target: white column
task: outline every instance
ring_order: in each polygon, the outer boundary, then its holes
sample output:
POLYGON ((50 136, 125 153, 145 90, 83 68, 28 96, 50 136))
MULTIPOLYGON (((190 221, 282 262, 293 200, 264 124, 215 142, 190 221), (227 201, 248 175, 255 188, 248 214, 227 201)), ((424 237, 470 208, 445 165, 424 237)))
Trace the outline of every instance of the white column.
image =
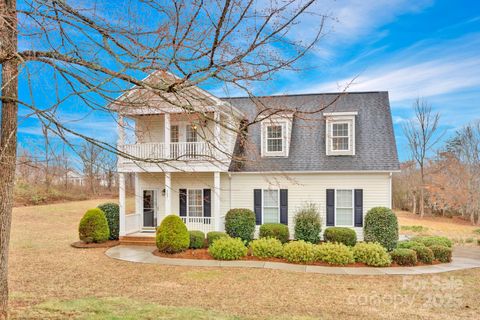
POLYGON ((220 213, 220 172, 214 172, 214 182, 213 203, 213 216, 215 220, 215 226, 217 231, 223 231, 222 218, 221 220, 220 213))
POLYGON ((119 173, 119 235, 121 236, 125 236, 126 234, 126 225, 125 221, 126 217, 125 218, 126 213, 125 194, 125 174, 123 173, 119 173))
MULTIPOLYGON (((172 214, 171 209, 171 173, 169 172, 165 172, 165 199, 164 197, 165 203, 164 201, 165 209, 165 216, 172 214)), ((160 219, 158 219, 158 224, 160 223, 160 219)))
MULTIPOLYGON (((118 134, 117 149, 123 152, 124 150, 123 145, 124 147, 125 141, 125 131, 124 126, 125 128, 124 119, 124 118, 122 114, 118 113, 117 130, 118 134)), ((118 163, 120 163, 122 162, 122 158, 120 157, 119 156, 118 163)))
POLYGON ((171 131, 170 114, 166 113, 164 115, 164 138, 165 154, 165 158, 170 158, 170 147, 171 135, 171 131))
POLYGON ((222 156, 222 152, 216 149, 218 148, 223 151, 223 149, 220 142, 221 140, 221 135, 220 116, 220 112, 214 112, 214 121, 215 119, 214 128, 214 140, 213 140, 215 145, 214 154, 214 159, 218 161, 222 156))

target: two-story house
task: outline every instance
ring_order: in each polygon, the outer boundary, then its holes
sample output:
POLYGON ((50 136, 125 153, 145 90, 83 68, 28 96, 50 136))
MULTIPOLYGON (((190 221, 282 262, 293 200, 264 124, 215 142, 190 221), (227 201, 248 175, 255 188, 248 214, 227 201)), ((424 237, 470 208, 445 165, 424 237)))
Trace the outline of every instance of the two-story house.
POLYGON ((341 226, 353 228, 361 241, 364 214, 371 208, 377 206, 392 207, 392 173, 399 170, 399 165, 387 92, 366 92, 290 95, 259 97, 218 98, 197 87, 192 87, 182 95, 173 94, 168 99, 150 98, 139 89, 124 95, 112 106, 119 114, 119 149, 125 153, 118 161, 120 196, 120 234, 124 241, 130 236, 150 236, 166 215, 178 214, 190 230, 224 231, 224 215, 230 208, 249 208, 255 212, 257 224, 276 222, 287 224, 293 236, 294 213, 307 203, 316 204, 321 214, 323 226, 341 226), (135 209, 131 213, 126 211, 125 173, 135 173, 135 209), (126 135, 130 128, 132 132, 129 142, 126 135))

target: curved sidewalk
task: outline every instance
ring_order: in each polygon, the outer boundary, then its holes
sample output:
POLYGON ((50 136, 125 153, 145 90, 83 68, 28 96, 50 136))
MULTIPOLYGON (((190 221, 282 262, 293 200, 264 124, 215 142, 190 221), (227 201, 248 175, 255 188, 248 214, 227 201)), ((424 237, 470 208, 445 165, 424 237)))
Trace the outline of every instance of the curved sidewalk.
POLYGON ((109 249, 104 253, 109 257, 120 260, 133 262, 177 266, 206 267, 235 267, 272 269, 312 273, 354 275, 414 275, 439 273, 480 267, 480 250, 462 247, 454 250, 454 257, 451 263, 427 266, 407 267, 391 267, 385 268, 363 267, 358 268, 352 267, 333 267, 302 265, 285 263, 257 261, 245 261, 247 260, 233 261, 204 260, 165 258, 156 256, 151 253, 156 249, 151 246, 132 246, 120 245, 109 249))

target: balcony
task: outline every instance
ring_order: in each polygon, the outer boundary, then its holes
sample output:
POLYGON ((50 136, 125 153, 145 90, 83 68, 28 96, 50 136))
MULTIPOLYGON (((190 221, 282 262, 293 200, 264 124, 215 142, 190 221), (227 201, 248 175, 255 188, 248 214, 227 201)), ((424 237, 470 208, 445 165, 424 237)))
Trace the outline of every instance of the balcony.
POLYGON ((150 143, 128 144, 120 146, 121 150, 133 158, 137 158, 142 160, 138 160, 127 158, 122 158, 122 163, 129 163, 143 160, 146 162, 152 162, 166 160, 191 161, 194 160, 212 161, 216 159, 215 154, 215 148, 206 142, 180 142, 176 143, 150 143))

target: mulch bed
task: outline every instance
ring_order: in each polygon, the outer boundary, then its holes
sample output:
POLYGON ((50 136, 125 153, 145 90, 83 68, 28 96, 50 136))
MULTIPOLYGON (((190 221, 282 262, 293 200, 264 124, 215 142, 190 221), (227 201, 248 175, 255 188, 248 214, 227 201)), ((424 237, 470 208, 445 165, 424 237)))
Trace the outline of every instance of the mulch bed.
MULTIPOLYGON (((216 260, 209 254, 208 249, 204 248, 205 249, 189 249, 183 252, 178 253, 174 254, 170 254, 159 252, 157 248, 153 253, 153 254, 160 257, 169 258, 186 259, 209 260, 216 260)), ((247 255, 247 256, 239 260, 256 261, 273 262, 292 263, 282 258, 259 258, 251 255, 247 255)), ((361 267, 370 267, 363 263, 358 262, 342 266, 334 265, 329 264, 324 262, 315 262, 307 265, 321 266, 332 267, 352 267, 356 268, 361 267)), ((403 267, 393 262, 390 267, 403 267)), ((430 264, 419 263, 415 266, 427 266, 430 264)), ((439 264, 442 262, 437 261, 433 261, 433 265, 439 264)))
POLYGON ((116 246, 120 244, 121 243, 117 240, 108 240, 108 241, 101 243, 86 243, 82 241, 78 241, 71 244, 72 247, 77 248, 83 249, 92 248, 108 248, 116 246))

